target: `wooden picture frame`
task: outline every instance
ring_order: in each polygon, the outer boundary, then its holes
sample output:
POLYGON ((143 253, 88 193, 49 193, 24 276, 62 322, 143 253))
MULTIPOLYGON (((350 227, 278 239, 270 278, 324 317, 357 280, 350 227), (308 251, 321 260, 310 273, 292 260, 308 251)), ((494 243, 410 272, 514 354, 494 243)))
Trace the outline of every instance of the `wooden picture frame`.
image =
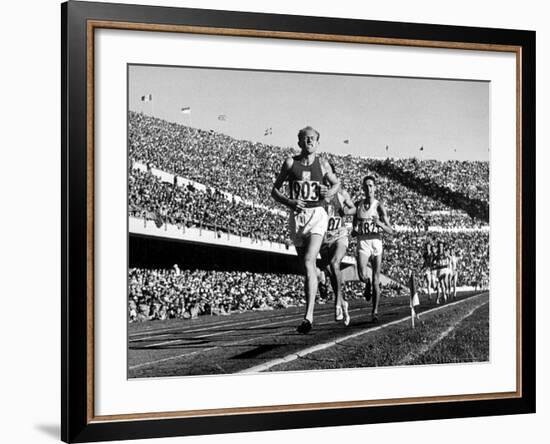
POLYGON ((61 434, 64 442, 81 442, 284 429, 527 413, 535 413, 535 46, 535 32, 525 31, 312 17, 69 1, 62 5, 62 178, 62 394, 61 434), (516 344, 516 391, 494 393, 303 404, 268 405, 259 407, 220 408, 156 413, 138 412, 126 415, 95 415, 94 409, 94 193, 97 178, 94 163, 94 33, 99 29, 109 29, 259 38, 382 45, 425 48, 462 49, 516 54, 516 182, 516 241, 517 301, 516 344))

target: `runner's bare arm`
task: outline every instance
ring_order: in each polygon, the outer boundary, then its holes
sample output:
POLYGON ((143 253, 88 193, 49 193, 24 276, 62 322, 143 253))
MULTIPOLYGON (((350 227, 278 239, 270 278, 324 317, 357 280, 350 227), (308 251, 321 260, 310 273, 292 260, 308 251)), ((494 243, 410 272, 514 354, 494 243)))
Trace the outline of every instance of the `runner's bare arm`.
POLYGON ((291 199, 282 193, 281 189, 286 179, 291 168, 293 163, 293 159, 289 157, 284 161, 280 172, 275 181, 274 185, 272 189, 271 196, 278 202, 285 206, 294 210, 300 211, 304 209, 306 204, 301 200, 291 199))
POLYGON ((357 207, 360 205, 360 201, 358 201, 354 203, 355 210, 353 214, 352 227, 351 236, 353 237, 357 236, 358 233, 357 228, 357 207))
POLYGON ((378 206, 378 212, 379 216, 376 220, 376 224, 383 229, 383 231, 389 234, 394 234, 394 231, 389 222, 389 219, 385 208, 381 202, 380 202, 378 206))
POLYGON ((325 185, 321 185, 321 197, 326 197, 330 198, 334 196, 338 192, 340 188, 340 183, 333 171, 332 168, 326 159, 319 159, 322 165, 322 169, 326 172, 324 177, 326 178, 330 185, 330 187, 326 187, 325 185))
POLYGON ((352 200, 351 199, 348 192, 344 190, 340 191, 344 198, 343 202, 344 206, 344 214, 349 215, 355 215, 356 213, 356 207, 352 200))

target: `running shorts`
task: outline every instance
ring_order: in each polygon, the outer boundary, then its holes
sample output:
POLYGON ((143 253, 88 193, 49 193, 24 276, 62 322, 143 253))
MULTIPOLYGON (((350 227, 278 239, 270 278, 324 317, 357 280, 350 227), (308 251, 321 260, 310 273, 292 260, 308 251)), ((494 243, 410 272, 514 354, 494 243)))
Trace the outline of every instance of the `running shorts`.
POLYGON ((311 208, 307 208, 298 213, 293 211, 290 216, 289 225, 290 236, 293 243, 297 248, 304 246, 304 242, 312 235, 317 235, 324 236, 326 232, 328 223, 328 215, 323 207, 315 207, 311 208))
POLYGON ((371 256, 372 257, 381 255, 383 250, 382 241, 381 239, 358 239, 357 244, 357 256, 361 255, 366 255, 368 260, 371 256))

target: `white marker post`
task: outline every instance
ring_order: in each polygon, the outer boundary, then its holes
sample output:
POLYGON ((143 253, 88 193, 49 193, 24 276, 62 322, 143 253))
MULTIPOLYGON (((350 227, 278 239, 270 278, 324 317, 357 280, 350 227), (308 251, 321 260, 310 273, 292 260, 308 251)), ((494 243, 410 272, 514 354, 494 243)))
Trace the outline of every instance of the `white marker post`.
POLYGON ((413 271, 411 271, 409 278, 410 300, 411 319, 411 323, 413 330, 415 327, 415 318, 419 318, 415 311, 415 306, 420 305, 418 295, 415 284, 413 271))

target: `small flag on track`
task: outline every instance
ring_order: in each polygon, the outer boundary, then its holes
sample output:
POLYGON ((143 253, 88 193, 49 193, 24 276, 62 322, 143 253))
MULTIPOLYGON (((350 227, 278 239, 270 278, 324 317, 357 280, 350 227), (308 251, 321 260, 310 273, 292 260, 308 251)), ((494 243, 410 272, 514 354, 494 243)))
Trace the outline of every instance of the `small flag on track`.
POLYGON ((348 139, 346 139, 342 142, 345 144, 349 144, 350 142, 350 140, 348 139))
POLYGON ((141 101, 144 102, 148 102, 152 101, 152 94, 146 94, 148 95, 141 96, 141 101))
POLYGON ((222 114, 223 115, 218 115, 218 120, 221 121, 226 121, 227 117, 226 115, 222 114))
POLYGON ((189 107, 182 107, 181 109, 181 113, 184 114, 190 114, 191 112, 191 108, 189 107))

